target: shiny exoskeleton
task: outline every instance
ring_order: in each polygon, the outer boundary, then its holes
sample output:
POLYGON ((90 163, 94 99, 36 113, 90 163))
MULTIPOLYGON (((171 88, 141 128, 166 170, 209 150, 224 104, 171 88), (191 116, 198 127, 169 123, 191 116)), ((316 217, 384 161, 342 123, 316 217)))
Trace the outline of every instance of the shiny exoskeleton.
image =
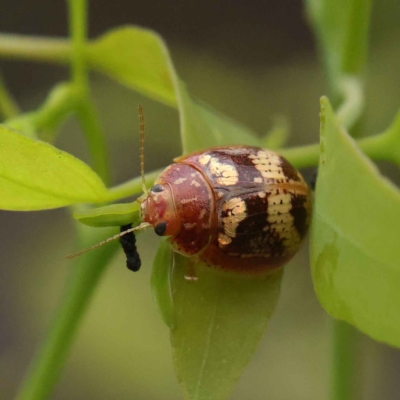
POLYGON ((296 253, 306 233, 309 224, 311 208, 311 196, 309 188, 298 171, 280 155, 272 151, 256 147, 242 146, 229 146, 212 148, 175 159, 175 163, 165 169, 157 179, 149 194, 141 199, 141 211, 143 221, 150 223, 158 235, 170 236, 169 240, 176 252, 203 262, 212 267, 245 273, 268 272, 283 265, 296 253))

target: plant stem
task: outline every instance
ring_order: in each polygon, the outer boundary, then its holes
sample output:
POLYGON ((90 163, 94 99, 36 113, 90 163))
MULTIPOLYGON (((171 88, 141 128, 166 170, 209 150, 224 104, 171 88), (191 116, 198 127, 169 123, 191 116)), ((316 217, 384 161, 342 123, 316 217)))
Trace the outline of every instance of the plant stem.
POLYGON ((318 166, 319 160, 320 148, 319 144, 311 144, 311 145, 282 149, 279 150, 279 153, 284 157, 298 169, 303 168, 315 167, 318 166))
MULTIPOLYGON (((55 385, 67 357, 68 353, 81 321, 90 304, 90 300, 102 274, 105 270, 119 243, 116 241, 77 259, 75 263, 71 263, 71 275, 69 280, 68 289, 57 312, 42 347, 33 361, 23 385, 16 400, 43 400, 49 396, 55 385)), ((80 225, 79 229, 83 232, 83 239, 78 246, 86 247, 114 234, 115 230, 108 229, 107 231, 87 228, 80 225)))
MULTIPOLYGON (((116 241, 78 259, 74 270, 72 270, 67 292, 50 329, 49 334, 31 367, 24 383, 18 396, 18 400, 42 400, 50 394, 56 382, 80 323, 88 307, 90 299, 118 244, 116 241)), ((72 85, 61 86, 61 95, 55 101, 58 105, 55 111, 60 111, 59 106, 68 96, 73 95, 76 110, 88 137, 90 151, 97 171, 106 180, 108 176, 108 166, 106 158, 105 144, 97 118, 89 97, 89 89, 86 66, 84 60, 84 49, 86 34, 87 1, 83 0, 69 0, 70 26, 73 45, 72 64, 72 85)), ((88 230, 80 225, 78 229, 83 233, 79 246, 85 247, 104 238, 110 232, 88 230), (96 235, 96 239, 92 238, 96 235)), ((49 123, 47 112, 39 113, 32 117, 49 123)), ((51 110, 54 103, 51 98, 47 104, 51 110)), ((59 118, 56 112, 54 118, 59 118)))
POLYGON ((342 321, 334 319, 332 322, 332 366, 331 377, 332 381, 331 400, 352 400, 355 390, 354 386, 355 386, 354 378, 356 369, 354 360, 357 352, 356 339, 356 335, 357 333, 353 327, 342 321))
MULTIPOLYGON (((377 161, 389 161, 395 163, 400 166, 400 142, 396 136, 400 136, 400 114, 399 112, 398 121, 398 131, 392 129, 383 133, 356 140, 357 144, 364 153, 370 158, 377 161)), ((318 166, 320 148, 318 143, 309 145, 284 149, 279 150, 279 153, 286 158, 297 168, 306 168, 318 166)))
POLYGON ((110 179, 109 165, 107 153, 107 148, 105 140, 98 117, 97 113, 90 97, 90 91, 88 79, 88 71, 85 59, 85 48, 87 36, 87 0, 68 0, 70 18, 69 21, 73 52, 72 57, 71 71, 72 79, 78 95, 76 113, 83 127, 83 131, 86 137, 93 164, 93 168, 99 175, 105 183, 109 183, 110 179))
MULTIPOLYGON (((139 176, 120 185, 114 187, 109 190, 106 202, 111 202, 125 198, 133 195, 142 192, 142 184, 141 177, 139 176)), ((157 177, 162 171, 162 169, 151 172, 145 175, 146 182, 146 186, 149 188, 154 182, 157 177)))
POLYGON ((85 95, 86 99, 82 98, 76 109, 77 116, 82 126, 84 134, 86 138, 91 156, 94 170, 95 170, 107 185, 110 181, 109 165, 107 153, 107 147, 104 135, 99 121, 98 114, 89 97, 85 95))
POLYGON ((36 36, 32 36, 12 34, 6 34, 2 33, 0 36, 0 57, 5 58, 20 60, 41 61, 43 62, 69 64, 72 51, 70 42, 68 39, 60 38, 52 38, 36 36))
MULTIPOLYGON (((67 116, 68 114, 72 113, 76 106, 76 97, 74 89, 70 83, 60 83, 54 87, 47 97, 45 101, 39 108, 32 112, 25 113, 17 117, 6 120, 4 123, 11 128, 21 131, 24 135, 33 137, 32 132, 36 135, 36 132, 45 130, 50 131, 55 131, 67 116)), ((51 142, 53 139, 54 133, 48 136, 46 141, 51 142)))
POLYGON ((87 37, 87 0, 68 0, 69 12, 70 17, 69 20, 70 34, 72 42, 73 53, 72 54, 72 76, 73 82, 83 90, 88 89, 87 78, 87 70, 84 58, 85 45, 87 37))
POLYGON ((378 160, 384 160, 392 162, 396 164, 400 167, 400 111, 391 126, 384 132, 382 134, 376 135, 361 139, 358 143, 360 147, 371 159, 378 160))
POLYGON ((364 75, 367 57, 368 43, 368 36, 372 4, 372 0, 352 0, 349 5, 350 9, 347 24, 344 28, 344 34, 343 50, 340 68, 343 74, 355 74, 359 76, 364 75))
POLYGON ((343 101, 338 108, 336 113, 339 121, 348 131, 351 131, 359 120, 363 112, 365 104, 364 97, 364 88, 363 81, 357 76, 346 75, 341 78, 339 83, 340 83, 339 89, 343 97, 343 101))

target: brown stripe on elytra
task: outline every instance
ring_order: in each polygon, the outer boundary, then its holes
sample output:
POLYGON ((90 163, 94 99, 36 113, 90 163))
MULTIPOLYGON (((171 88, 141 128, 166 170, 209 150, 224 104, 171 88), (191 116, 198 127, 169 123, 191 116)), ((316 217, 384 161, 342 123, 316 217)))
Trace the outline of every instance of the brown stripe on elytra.
POLYGON ((280 257, 284 252, 285 248, 279 235, 273 230, 266 229, 269 224, 267 220, 267 209, 268 205, 267 198, 270 194, 266 192, 266 197, 260 198, 257 193, 252 193, 242 198, 246 204, 246 218, 240 222, 236 230, 236 236, 232 238, 232 242, 228 245, 222 247, 222 251, 231 254, 239 255, 242 257, 280 257))
POLYGON ((257 154, 256 150, 251 148, 247 149, 239 149, 231 148, 233 149, 215 150, 209 153, 211 156, 216 157, 223 163, 233 163, 235 166, 238 173, 238 182, 254 183, 254 178, 262 178, 261 172, 257 170, 254 166, 253 159, 248 156, 257 154))
POLYGON ((253 155, 257 152, 252 149, 234 149, 236 148, 228 149, 221 150, 215 150, 211 153, 222 159, 228 159, 232 160, 236 165, 253 166, 254 168, 254 164, 251 158, 249 158, 249 155, 253 155))
POLYGON ((291 201, 292 207, 289 213, 293 216, 294 220, 293 224, 302 238, 304 236, 307 230, 307 219, 308 211, 306 207, 307 197, 306 195, 301 195, 291 194, 291 201))
POLYGON ((280 166, 286 178, 296 181, 300 181, 301 180, 296 170, 287 160, 282 157, 280 157, 280 162, 281 160, 280 166))

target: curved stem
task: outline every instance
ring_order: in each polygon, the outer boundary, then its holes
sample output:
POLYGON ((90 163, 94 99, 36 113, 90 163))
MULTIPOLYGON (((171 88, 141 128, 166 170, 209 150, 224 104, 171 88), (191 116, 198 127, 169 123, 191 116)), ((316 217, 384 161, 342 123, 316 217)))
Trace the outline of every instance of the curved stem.
MULTIPOLYGON (((140 176, 114 187, 109 190, 107 197, 106 202, 113 202, 133 195, 142 192, 142 181, 140 176)), ((162 171, 162 169, 157 170, 145 175, 146 182, 146 186, 149 187, 153 184, 155 180, 162 171)))
MULTIPOLYGON (((79 258, 75 262, 71 262, 70 269, 71 274, 68 284, 68 289, 56 314, 42 347, 33 361, 16 400, 42 400, 49 396, 55 384, 68 355, 68 351, 76 334, 82 319, 90 304, 90 300, 100 279, 120 243, 116 242, 102 247, 79 258)), ((79 242, 79 246, 86 247, 116 233, 115 230, 109 229, 107 231, 87 228, 80 225, 79 229, 83 232, 83 240, 79 242)))
POLYGON ((89 151, 92 157, 94 170, 98 173, 105 183, 110 182, 110 176, 106 142, 102 130, 97 113, 90 97, 90 92, 88 78, 88 71, 85 59, 85 47, 87 36, 87 0, 68 0, 70 19, 70 33, 72 41, 72 50, 73 48, 71 70, 72 80, 78 93, 77 115, 83 127, 83 131, 88 142, 89 151))
POLYGON ((68 115, 76 108, 76 94, 72 85, 68 83, 60 83, 52 89, 45 101, 37 110, 23 114, 14 118, 9 119, 4 122, 7 126, 20 131, 25 135, 35 138, 36 132, 45 130, 53 134, 46 136, 46 141, 50 142, 53 140, 54 132, 68 115))
POLYGON ((398 112, 392 124, 386 131, 381 134, 368 137, 360 140, 358 143, 361 149, 371 158, 375 160, 384 160, 392 162, 396 164, 400 167, 400 112, 398 112))
POLYGON ((318 166, 319 160, 320 148, 319 144, 312 144, 303 146, 284 149, 280 149, 279 153, 284 157, 298 169, 318 166))
MULTIPOLYGON (((370 158, 377 161, 389 161, 395 163, 400 166, 400 113, 399 113, 397 126, 399 125, 397 130, 393 127, 383 133, 365 138, 360 139, 356 141, 360 149, 370 158)), ((284 149, 279 150, 279 153, 289 161, 297 168, 306 168, 318 166, 320 148, 318 143, 309 145, 284 149)))
POLYGON ((79 120, 82 126, 84 134, 86 138, 94 169, 107 185, 110 180, 109 163, 107 153, 107 147, 104 135, 99 121, 98 114, 92 103, 92 102, 88 95, 84 95, 81 99, 76 111, 79 120))
POLYGON ((336 113, 338 119, 343 126, 349 131, 353 129, 359 120, 364 110, 365 101, 364 100, 364 87, 362 79, 356 76, 346 75, 341 78, 339 82, 339 89, 343 97, 343 101, 336 113))
MULTIPOLYGON (((47 338, 32 365, 25 381, 17 398, 19 400, 42 400, 50 394, 56 382, 80 323, 88 307, 90 299, 118 244, 117 242, 103 247, 78 259, 71 274, 67 292, 52 324, 47 338)), ((94 109, 90 100, 86 66, 84 60, 83 53, 86 36, 86 22, 87 4, 86 0, 69 0, 71 34, 73 43, 72 66, 72 85, 61 86, 55 99, 51 97, 45 104, 46 108, 31 115, 36 124, 58 122, 60 107, 69 96, 74 96, 71 100, 88 136, 90 151, 97 171, 106 181, 108 176, 108 165, 106 157, 105 143, 94 109)), ((108 235, 101 231, 95 231, 79 226, 83 234, 79 246, 86 247, 98 241, 108 235)))

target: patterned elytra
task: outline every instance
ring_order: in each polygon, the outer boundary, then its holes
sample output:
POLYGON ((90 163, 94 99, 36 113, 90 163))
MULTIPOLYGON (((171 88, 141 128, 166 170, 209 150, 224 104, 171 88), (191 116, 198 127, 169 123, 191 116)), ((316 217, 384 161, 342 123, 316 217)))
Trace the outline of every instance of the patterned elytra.
POLYGON ((296 253, 306 233, 309 224, 311 208, 311 193, 301 174, 286 160, 275 152, 257 147, 237 146, 212 148, 175 159, 175 163, 165 169, 157 179, 148 196, 142 200, 141 207, 142 219, 153 226, 157 234, 169 236, 169 240, 175 251, 193 259, 202 261, 212 267, 246 273, 267 272, 283 265, 296 253))

